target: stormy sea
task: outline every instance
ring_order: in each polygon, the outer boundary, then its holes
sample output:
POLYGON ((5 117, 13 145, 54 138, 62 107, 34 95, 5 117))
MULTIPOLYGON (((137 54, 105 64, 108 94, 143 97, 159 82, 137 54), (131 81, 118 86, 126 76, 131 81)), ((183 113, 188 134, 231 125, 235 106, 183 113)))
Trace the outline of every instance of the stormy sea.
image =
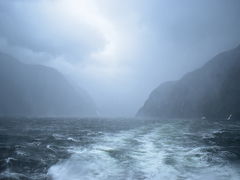
POLYGON ((173 119, 169 120, 165 119, 123 119, 119 118, 111 119, 98 118, 72 119, 68 119, 40 118, 36 119, 20 118, 2 118, 0 121, 0 180, 6 180, 109 180, 219 180, 240 180, 240 122, 232 120, 207 120, 194 119, 190 120, 178 119, 173 119))

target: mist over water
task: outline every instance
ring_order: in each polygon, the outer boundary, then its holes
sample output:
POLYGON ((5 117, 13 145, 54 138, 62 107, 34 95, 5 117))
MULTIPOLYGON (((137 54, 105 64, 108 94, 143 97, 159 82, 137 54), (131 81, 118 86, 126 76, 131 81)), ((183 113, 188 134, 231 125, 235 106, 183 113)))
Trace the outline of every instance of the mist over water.
POLYGON ((0 0, 0 180, 240 180, 240 83, 240 0, 203 0, 199 1, 179 0, 52 0, 0 0), (142 117, 157 117, 155 119, 142 117))
POLYGON ((139 180, 179 179, 210 180, 236 180, 240 178, 240 123, 236 121, 206 120, 202 121, 198 120, 181 120, 119 119, 40 119, 6 119, 1 119, 0 124, 0 136, 1 140, 0 149, 0 179, 19 179, 82 180, 93 180, 97 179, 102 180, 124 180, 128 179, 139 180))

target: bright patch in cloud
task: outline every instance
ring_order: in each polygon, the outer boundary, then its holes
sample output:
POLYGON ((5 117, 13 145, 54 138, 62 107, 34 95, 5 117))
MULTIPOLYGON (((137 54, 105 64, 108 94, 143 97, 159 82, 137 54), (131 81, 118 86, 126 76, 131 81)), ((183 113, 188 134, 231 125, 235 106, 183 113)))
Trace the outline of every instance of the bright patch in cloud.
MULTIPOLYGON (((48 12, 47 16, 52 16, 54 14, 64 22, 68 22, 65 25, 75 29, 69 31, 75 34, 73 35, 77 37, 82 28, 89 28, 95 31, 101 36, 104 41, 104 45, 98 49, 90 52, 86 58, 79 61, 84 67, 83 72, 90 74, 113 75, 120 72, 116 68, 121 69, 120 64, 121 54, 126 42, 124 42, 125 38, 124 32, 117 30, 122 28, 119 28, 111 19, 104 16, 96 0, 62 0, 58 1, 52 1, 52 6, 48 6, 47 10, 44 10, 48 12)), ((68 28, 66 27, 60 27, 63 28, 68 28)))

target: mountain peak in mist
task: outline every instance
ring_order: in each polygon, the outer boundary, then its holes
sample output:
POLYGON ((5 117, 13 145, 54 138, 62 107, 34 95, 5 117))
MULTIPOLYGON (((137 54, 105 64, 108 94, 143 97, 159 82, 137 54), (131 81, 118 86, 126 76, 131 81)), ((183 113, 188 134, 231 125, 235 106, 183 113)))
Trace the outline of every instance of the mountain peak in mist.
POLYGON ((0 116, 51 116, 55 117, 56 116, 60 117, 67 116, 91 116, 96 115, 96 109, 94 104, 87 94, 74 88, 64 77, 61 73, 52 68, 39 65, 24 64, 15 59, 10 56, 0 53, 0 82, 1 86, 0 91, 0 116))
POLYGON ((234 118, 239 118, 240 116, 240 75, 240 45, 234 49, 221 53, 208 62, 202 67, 192 72, 188 73, 179 80, 177 81, 167 82, 162 84, 152 92, 150 96, 144 105, 139 111, 137 115, 140 116, 159 117, 170 118, 197 118, 201 117, 214 118, 226 118, 230 116, 234 118))

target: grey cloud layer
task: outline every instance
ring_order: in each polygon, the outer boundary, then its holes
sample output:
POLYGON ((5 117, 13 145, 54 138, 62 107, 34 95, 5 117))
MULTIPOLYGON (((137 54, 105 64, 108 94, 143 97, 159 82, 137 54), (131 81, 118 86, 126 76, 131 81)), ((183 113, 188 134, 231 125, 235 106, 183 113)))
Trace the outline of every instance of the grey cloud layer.
POLYGON ((132 115, 139 108, 153 88, 159 85, 162 81, 177 79, 183 74, 200 66, 217 53, 235 46, 240 43, 240 0, 181 0, 99 0, 85 0, 94 12, 86 12, 78 18, 71 20, 71 15, 62 13, 54 10, 54 3, 58 3, 63 0, 42 0, 38 1, 22 0, 9 1, 3 0, 0 4, 0 50, 19 58, 24 59, 28 62, 49 64, 60 70, 89 91, 105 115, 132 115), (109 71, 121 71, 113 77, 102 74, 109 71), (100 53, 112 45, 110 54, 104 55, 100 53), (87 22, 93 20, 97 22, 87 22))

